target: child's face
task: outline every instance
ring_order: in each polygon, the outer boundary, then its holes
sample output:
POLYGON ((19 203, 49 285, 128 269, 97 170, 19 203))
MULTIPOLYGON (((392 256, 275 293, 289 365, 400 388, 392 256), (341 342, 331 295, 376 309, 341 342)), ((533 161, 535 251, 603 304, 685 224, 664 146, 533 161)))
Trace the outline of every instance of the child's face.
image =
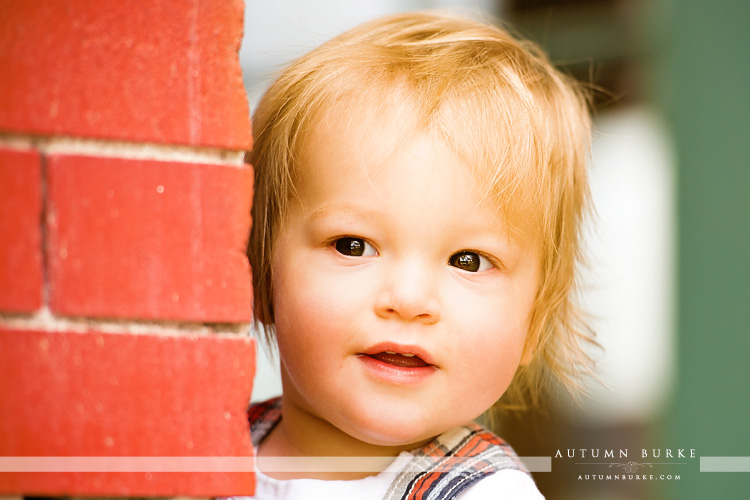
POLYGON ((298 197, 293 200, 273 248, 273 301, 284 388, 284 405, 311 417, 326 420, 345 433, 369 444, 399 446, 421 442, 478 416, 504 393, 522 359, 530 312, 538 285, 538 250, 533 242, 522 243, 511 239, 500 210, 481 202, 478 186, 468 170, 443 143, 424 132, 406 138, 397 121, 378 121, 347 127, 331 113, 319 122, 307 140, 301 159, 301 177, 296 184, 298 197))

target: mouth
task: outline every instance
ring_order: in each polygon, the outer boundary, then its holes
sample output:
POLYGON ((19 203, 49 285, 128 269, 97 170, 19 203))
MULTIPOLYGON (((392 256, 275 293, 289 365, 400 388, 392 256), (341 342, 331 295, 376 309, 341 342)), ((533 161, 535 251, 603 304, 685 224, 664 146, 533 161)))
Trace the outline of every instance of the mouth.
POLYGON ((371 354, 365 354, 365 355, 387 364, 402 368, 420 368, 433 366, 431 364, 425 361, 419 356, 413 353, 406 352, 402 353, 391 351, 383 351, 371 354))
POLYGON ((436 374, 440 370, 429 353, 417 346, 409 346, 392 343, 383 343, 374 346, 359 354, 359 358, 368 373, 376 380, 382 383, 399 386, 414 386, 424 383, 436 374))
POLYGON ((379 380, 399 385, 408 384, 417 384, 427 380, 440 370, 431 354, 417 345, 405 345, 387 342, 372 346, 363 352, 359 353, 359 357, 370 373, 379 380))

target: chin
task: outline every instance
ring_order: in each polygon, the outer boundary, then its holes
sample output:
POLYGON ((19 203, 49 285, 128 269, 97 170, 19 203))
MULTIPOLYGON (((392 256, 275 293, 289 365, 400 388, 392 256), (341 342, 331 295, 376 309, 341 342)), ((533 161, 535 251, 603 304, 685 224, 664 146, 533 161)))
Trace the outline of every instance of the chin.
POLYGON ((376 446, 409 448, 412 444, 416 447, 453 427, 458 424, 445 423, 444 425, 438 425, 433 421, 425 421, 425 415, 417 415, 406 412, 398 415, 382 414, 375 415, 370 414, 361 419, 350 419, 349 423, 358 422, 353 426, 339 427, 343 431, 359 440, 376 446))
POLYGON ((395 447, 407 449, 416 448, 440 434, 440 432, 432 433, 417 432, 411 429, 390 427, 386 429, 369 429, 356 438, 369 444, 385 447, 395 447))

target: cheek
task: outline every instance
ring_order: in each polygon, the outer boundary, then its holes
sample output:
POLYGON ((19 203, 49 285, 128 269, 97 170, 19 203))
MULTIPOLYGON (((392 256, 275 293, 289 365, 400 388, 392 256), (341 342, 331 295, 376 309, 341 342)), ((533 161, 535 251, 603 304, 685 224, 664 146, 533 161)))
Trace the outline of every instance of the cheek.
POLYGON ((466 334, 475 337, 477 344, 477 348, 495 349, 499 344, 523 344, 528 330, 530 314, 534 300, 534 291, 530 286, 523 290, 515 289, 510 282, 509 286, 502 284, 494 288, 479 292, 475 290, 468 291, 459 289, 446 301, 451 304, 449 312, 453 325, 459 324, 466 334))
POLYGON ((304 274, 287 267, 284 271, 275 274, 273 282, 273 297, 275 324, 279 346, 281 350, 290 343, 318 342, 323 340, 317 337, 325 330, 327 314, 327 302, 311 288, 311 283, 306 279, 304 274))
MULTIPOLYGON (((521 360, 523 349, 528 333, 528 319, 533 301, 532 294, 514 294, 506 290, 480 296, 474 295, 472 299, 457 302, 462 319, 453 322, 460 325, 452 350, 460 355, 464 367, 462 384, 476 383, 485 388, 491 393, 499 397, 509 384, 517 370, 521 360)), ((490 400, 494 396, 487 394, 490 400)))
POLYGON ((286 271, 274 280, 273 287, 274 312, 278 324, 293 324, 297 326, 306 325, 312 330, 317 323, 335 321, 342 310, 341 304, 347 297, 336 288, 336 283, 323 276, 317 276, 309 271, 293 273, 286 271))
POLYGON ((510 338, 506 336, 508 332, 500 332, 489 328, 486 332, 492 332, 496 337, 492 339, 482 339, 475 342, 472 349, 463 351, 464 368, 454 382, 453 405, 465 405, 473 417, 477 416, 492 406, 505 392, 513 380, 521 361, 522 343, 515 337, 510 338))
POLYGON ((492 387, 500 387, 503 391, 515 373, 520 363, 522 354, 525 337, 523 330, 507 331, 489 325, 472 343, 471 348, 466 350, 464 358, 467 362, 467 371, 472 377, 479 378, 492 387))
POLYGON ((277 337, 280 349, 314 349, 322 344, 331 349, 346 341, 349 332, 355 331, 354 327, 357 321, 364 317, 365 291, 360 281, 348 279, 311 258, 285 259, 283 264, 274 269, 273 290, 274 315, 276 320, 277 337))
POLYGON ((320 366, 326 366, 321 357, 327 354, 321 347, 326 345, 330 322, 326 314, 325 301, 320 300, 320 296, 312 292, 300 273, 291 271, 288 266, 284 271, 274 275, 273 292, 276 339, 279 354, 283 369, 287 374, 294 385, 301 389, 318 377, 321 373, 320 366))
POLYGON ((352 313, 352 294, 342 290, 340 284, 325 273, 315 273, 314 269, 322 269, 313 265, 299 266, 288 265, 285 269, 274 275, 274 311, 276 322, 276 337, 283 370, 286 375, 285 392, 294 386, 293 391, 303 395, 306 401, 330 401, 344 391, 339 371, 345 355, 352 350, 352 333, 357 329, 350 326, 358 315, 352 313))

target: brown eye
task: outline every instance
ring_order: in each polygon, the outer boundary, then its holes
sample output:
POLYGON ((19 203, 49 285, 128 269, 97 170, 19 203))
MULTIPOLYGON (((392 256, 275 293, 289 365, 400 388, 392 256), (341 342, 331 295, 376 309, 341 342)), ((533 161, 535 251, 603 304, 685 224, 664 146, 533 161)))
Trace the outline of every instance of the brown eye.
POLYGON ((337 239, 334 243, 334 246, 337 251, 343 255, 356 257, 363 256, 368 256, 375 255, 375 252, 371 245, 364 241, 363 239, 354 237, 345 237, 337 239))
POLYGON ((449 260, 449 265, 468 272, 481 272, 490 270, 496 267, 488 258, 476 252, 466 250, 459 252, 451 256, 449 260))
POLYGON ((470 272, 477 272, 480 267, 480 256, 473 252, 468 252, 464 251, 453 255, 449 260, 450 265, 459 269, 470 272))

